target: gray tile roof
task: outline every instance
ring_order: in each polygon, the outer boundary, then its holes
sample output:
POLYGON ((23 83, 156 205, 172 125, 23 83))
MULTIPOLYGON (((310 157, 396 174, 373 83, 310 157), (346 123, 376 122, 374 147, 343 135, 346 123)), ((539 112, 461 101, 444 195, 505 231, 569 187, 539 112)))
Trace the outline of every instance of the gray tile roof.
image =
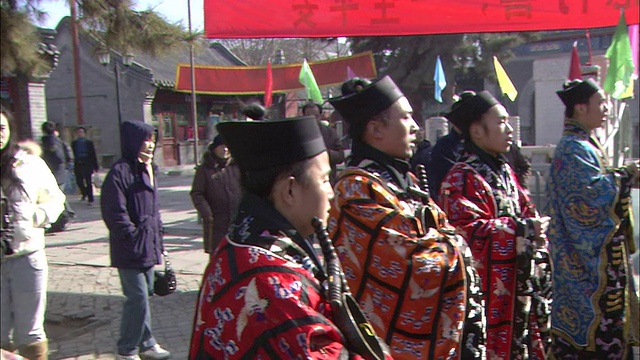
MULTIPOLYGON (((170 54, 159 57, 154 57, 144 54, 136 55, 135 62, 145 67, 150 69, 153 75, 153 81, 156 86, 167 88, 173 88, 175 81, 177 63, 190 64, 190 58, 189 50, 186 45, 183 49, 177 50, 170 54)), ((247 64, 238 58, 220 43, 214 42, 208 47, 206 46, 196 47, 194 59, 194 65, 200 65, 223 66, 246 66, 247 64)))
MULTIPOLYGON (((153 77, 152 81, 156 86, 166 88, 174 88, 177 64, 182 63, 189 64, 190 60, 189 47, 185 44, 182 49, 178 49, 160 57, 156 57, 146 54, 135 53, 134 62, 142 67, 150 70, 153 77)), ((209 40, 201 40, 203 43, 195 48, 194 65, 200 65, 223 66, 248 66, 245 62, 240 59, 224 46, 218 42, 209 43, 209 40)), ((62 26, 70 28, 71 17, 65 16, 59 23, 56 29, 59 32, 62 26)), ((84 34, 81 36, 91 44, 96 43, 94 39, 84 34)))

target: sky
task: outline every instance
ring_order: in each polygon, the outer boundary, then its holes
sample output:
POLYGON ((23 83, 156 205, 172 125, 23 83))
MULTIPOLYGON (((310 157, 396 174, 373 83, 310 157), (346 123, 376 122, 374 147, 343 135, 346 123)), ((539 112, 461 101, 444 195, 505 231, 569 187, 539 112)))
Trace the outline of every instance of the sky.
MULTIPOLYGON (((135 8, 138 10, 145 10, 153 6, 157 12, 171 22, 181 21, 186 29, 188 25, 188 11, 187 0, 134 0, 137 4, 135 8)), ((67 0, 42 0, 41 7, 43 11, 47 12, 48 16, 44 22, 38 25, 42 27, 51 28, 55 28, 60 20, 65 16, 70 16, 70 11, 67 5, 67 0)), ((203 0, 191 0, 191 8, 192 24, 193 30, 203 30, 204 26, 203 0)))

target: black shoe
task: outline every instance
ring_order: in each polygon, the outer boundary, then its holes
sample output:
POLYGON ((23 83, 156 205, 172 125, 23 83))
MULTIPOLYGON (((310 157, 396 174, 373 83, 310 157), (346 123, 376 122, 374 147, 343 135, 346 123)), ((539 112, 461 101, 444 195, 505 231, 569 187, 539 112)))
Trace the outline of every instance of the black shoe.
POLYGON ((87 200, 86 199, 87 196, 86 195, 82 195, 82 197, 81 201, 87 200))

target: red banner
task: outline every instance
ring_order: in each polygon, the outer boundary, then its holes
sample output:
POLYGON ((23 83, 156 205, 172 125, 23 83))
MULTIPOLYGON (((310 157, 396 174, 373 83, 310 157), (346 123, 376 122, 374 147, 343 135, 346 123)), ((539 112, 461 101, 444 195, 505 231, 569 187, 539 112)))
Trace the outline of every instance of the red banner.
MULTIPOLYGON (((267 82, 267 75, 266 66, 249 66, 245 67, 235 66, 230 67, 214 66, 194 66, 196 92, 200 94, 232 95, 251 94, 264 94, 267 82)), ((358 77, 373 78, 377 76, 373 57, 371 52, 366 52, 352 56, 309 63, 316 80, 319 86, 338 85, 348 79, 348 68, 358 77)), ((272 65, 272 86, 273 92, 286 92, 305 88, 298 80, 301 67, 301 64, 272 65)), ((178 64, 176 74, 176 92, 191 92, 190 69, 189 64, 178 64)))
POLYGON ((639 24, 639 0, 450 0, 446 1, 430 0, 242 0, 238 1, 220 0, 204 0, 205 35, 210 38, 310 37, 409 35, 455 33, 532 31, 547 30, 580 29, 614 26, 618 23, 621 8, 625 10, 627 24, 639 24))

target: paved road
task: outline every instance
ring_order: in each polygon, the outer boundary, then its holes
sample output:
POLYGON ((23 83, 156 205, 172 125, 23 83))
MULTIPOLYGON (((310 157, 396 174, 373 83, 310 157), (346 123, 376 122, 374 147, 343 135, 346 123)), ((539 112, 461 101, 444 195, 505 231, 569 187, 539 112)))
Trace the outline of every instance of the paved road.
MULTIPOLYGON (((101 218, 98 204, 91 207, 79 201, 78 195, 71 195, 69 199, 77 214, 77 218, 66 232, 47 236, 47 252, 50 266, 47 317, 46 327, 50 338, 50 359, 113 359, 119 328, 119 322, 123 298, 116 270, 109 267, 107 232, 101 218)), ((187 359, 190 330, 199 285, 208 257, 202 250, 201 231, 188 194, 192 177, 190 172, 179 176, 159 176, 159 193, 163 218, 166 228, 165 244, 170 253, 172 263, 178 274, 178 292, 163 298, 153 297, 151 301, 153 331, 159 343, 174 354, 173 359, 187 359)), ((634 191, 634 204, 636 215, 640 214, 637 207, 639 202, 638 191, 634 191)))
MULTIPOLYGON (((67 231, 47 236, 47 253, 50 265, 46 327, 50 341, 50 359, 113 359, 118 335, 121 309, 124 298, 122 294, 117 271, 109 266, 107 231, 101 219, 98 196, 94 207, 80 201, 78 195, 70 195, 69 199, 77 215, 67 231)), ((202 250, 201 230, 188 194, 193 176, 188 172, 180 176, 159 176, 159 196, 163 220, 166 227, 165 243, 178 278, 178 291, 166 297, 153 297, 151 301, 153 331, 159 343, 174 354, 173 359, 186 359, 190 337, 190 329, 199 285, 208 257, 202 250)))

